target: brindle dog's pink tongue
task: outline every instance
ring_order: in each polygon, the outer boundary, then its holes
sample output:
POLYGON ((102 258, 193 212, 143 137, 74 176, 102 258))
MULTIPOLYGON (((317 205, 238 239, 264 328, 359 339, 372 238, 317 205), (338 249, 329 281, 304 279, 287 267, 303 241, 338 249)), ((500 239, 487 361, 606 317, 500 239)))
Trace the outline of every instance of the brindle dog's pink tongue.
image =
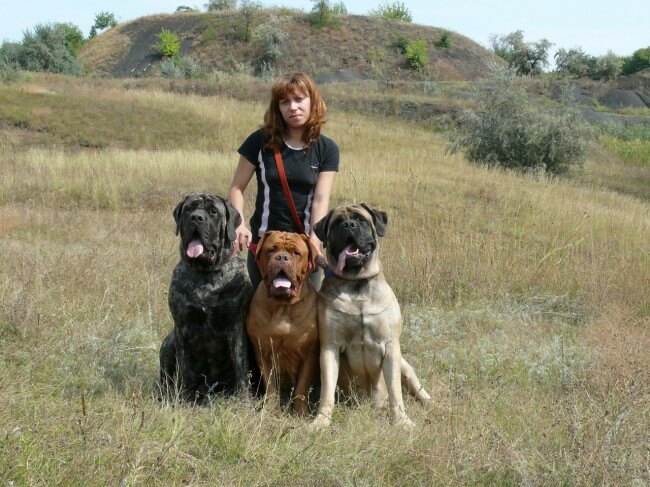
POLYGON ((194 239, 189 243, 187 248, 186 253, 189 258, 196 258, 200 256, 203 252, 204 248, 200 239, 194 239))
POLYGON ((335 274, 339 276, 342 275, 345 264, 346 258, 349 253, 350 249, 354 246, 351 244, 349 245, 343 249, 339 255, 337 265, 335 270, 335 274))

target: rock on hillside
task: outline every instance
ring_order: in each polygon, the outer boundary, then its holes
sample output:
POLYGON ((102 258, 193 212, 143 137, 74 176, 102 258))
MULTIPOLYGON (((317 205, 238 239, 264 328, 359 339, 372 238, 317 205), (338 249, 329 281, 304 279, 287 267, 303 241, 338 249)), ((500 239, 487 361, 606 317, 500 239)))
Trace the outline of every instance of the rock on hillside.
MULTIPOLYGON (((275 67, 277 72, 304 70, 323 80, 375 79, 452 80, 467 81, 489 76, 489 64, 497 59, 493 53, 460 34, 451 33, 452 45, 448 48, 437 48, 434 43, 442 33, 442 29, 381 18, 349 15, 337 17, 341 27, 316 29, 309 24, 307 14, 285 10, 259 11, 253 22, 253 28, 266 20, 273 14, 282 16, 281 26, 289 35, 282 48, 283 53, 275 67), (398 35, 426 41, 429 61, 421 72, 417 72, 407 66, 405 57, 394 45, 398 35)), ((244 42, 245 26, 242 14, 236 11, 215 14, 197 13, 170 14, 144 17, 119 25, 95 38, 83 48, 80 57, 90 71, 117 77, 136 77, 150 75, 159 61, 154 46, 156 42, 155 35, 165 28, 177 33, 182 41, 182 54, 191 56, 207 69, 229 70, 237 63, 248 62, 255 66, 257 59, 257 49, 249 42, 244 42)))

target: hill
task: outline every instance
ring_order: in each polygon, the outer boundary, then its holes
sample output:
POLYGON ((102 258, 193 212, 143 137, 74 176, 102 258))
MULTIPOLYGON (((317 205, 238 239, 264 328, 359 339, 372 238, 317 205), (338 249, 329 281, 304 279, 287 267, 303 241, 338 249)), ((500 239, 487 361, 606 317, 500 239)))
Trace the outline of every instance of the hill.
MULTIPOLYGON (((456 33, 451 33, 451 47, 439 48, 434 45, 442 33, 442 29, 383 18, 349 15, 337 16, 339 27, 318 29, 311 25, 305 13, 283 9, 259 11, 255 17, 250 30, 269 19, 271 15, 282 16, 281 26, 288 36, 282 47, 283 54, 274 67, 279 72, 299 70, 307 71, 319 80, 394 79, 468 81, 488 76, 490 63, 498 60, 494 54, 468 38, 456 33), (422 39, 426 42, 429 61, 420 72, 407 67, 405 56, 394 46, 398 36, 406 36, 411 39, 422 39)), ((255 46, 246 40, 246 26, 242 14, 236 11, 215 13, 189 13, 147 16, 119 25, 92 40, 81 50, 80 57, 89 71, 116 77, 146 76, 154 70, 159 58, 155 51, 156 35, 164 28, 176 33, 182 39, 182 54, 191 56, 207 69, 231 70, 236 63, 249 62, 254 64, 257 56, 255 46)))

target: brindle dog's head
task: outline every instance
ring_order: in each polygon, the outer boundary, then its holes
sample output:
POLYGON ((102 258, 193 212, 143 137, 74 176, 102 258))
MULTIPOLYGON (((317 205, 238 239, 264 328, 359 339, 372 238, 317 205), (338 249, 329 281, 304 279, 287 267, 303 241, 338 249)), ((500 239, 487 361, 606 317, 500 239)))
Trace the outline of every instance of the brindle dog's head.
POLYGON ((268 296, 287 304, 292 304, 301 299, 301 291, 306 284, 311 273, 310 266, 318 256, 318 252, 316 248, 307 236, 288 232, 268 231, 258 243, 256 261, 263 280, 262 285, 266 287, 268 296))
POLYGON ((314 226, 315 233, 327 249, 327 255, 330 266, 334 269, 337 276, 348 279, 363 279, 371 277, 379 273, 380 269, 377 254, 379 237, 386 235, 387 214, 382 211, 375 210, 362 203, 361 205, 341 206, 330 210, 326 216, 314 226))
POLYGON ((181 259, 194 268, 209 271, 219 270, 230 258, 232 253, 232 243, 236 237, 235 229, 241 224, 241 217, 238 211, 228 202, 220 196, 204 194, 189 194, 177 205, 173 213, 176 223, 176 234, 180 234, 180 249, 181 259))

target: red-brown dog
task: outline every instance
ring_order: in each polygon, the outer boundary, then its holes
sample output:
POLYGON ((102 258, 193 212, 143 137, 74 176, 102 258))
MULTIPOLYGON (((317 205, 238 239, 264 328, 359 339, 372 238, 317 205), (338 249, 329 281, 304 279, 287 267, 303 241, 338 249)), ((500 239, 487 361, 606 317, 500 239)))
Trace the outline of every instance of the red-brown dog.
POLYGON ((246 326, 265 385, 267 394, 278 394, 282 397, 289 393, 297 413, 304 416, 309 413, 308 393, 319 373, 319 343, 317 317, 317 293, 308 281, 310 268, 319 253, 306 236, 293 233, 272 231, 266 233, 257 245, 256 261, 263 279, 255 293, 250 307, 246 326))

